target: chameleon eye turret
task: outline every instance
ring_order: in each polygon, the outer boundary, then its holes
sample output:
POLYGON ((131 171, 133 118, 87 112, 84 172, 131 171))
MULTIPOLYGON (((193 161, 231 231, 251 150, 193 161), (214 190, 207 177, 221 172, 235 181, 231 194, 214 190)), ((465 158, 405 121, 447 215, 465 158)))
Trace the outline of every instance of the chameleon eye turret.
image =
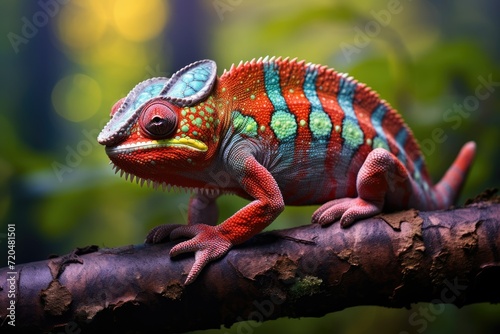
POLYGON ((157 139, 166 138, 173 133, 177 126, 177 115, 171 108, 168 102, 157 99, 144 106, 141 116, 139 118, 139 124, 142 131, 149 137, 153 139, 157 139))

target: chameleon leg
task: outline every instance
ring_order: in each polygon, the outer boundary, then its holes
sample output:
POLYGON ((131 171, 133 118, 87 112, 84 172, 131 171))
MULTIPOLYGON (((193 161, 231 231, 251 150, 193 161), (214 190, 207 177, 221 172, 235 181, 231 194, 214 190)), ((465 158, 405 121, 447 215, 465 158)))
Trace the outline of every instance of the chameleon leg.
POLYGON ((364 218, 373 216, 381 212, 388 195, 392 196, 396 193, 401 195, 400 201, 407 195, 412 193, 413 187, 409 174, 403 164, 391 153, 381 148, 377 148, 370 152, 359 171, 357 176, 356 185, 358 197, 354 198, 341 198, 330 201, 322 205, 312 216, 312 222, 322 225, 330 224, 339 219, 342 227, 347 227, 357 220, 364 218))
POLYGON ((261 231, 275 219, 284 209, 284 203, 281 192, 275 180, 268 170, 256 161, 254 157, 237 150, 235 156, 228 160, 236 162, 231 166, 233 175, 237 175, 242 187, 254 200, 218 226, 211 226, 203 224, 198 224, 178 227, 169 235, 173 239, 185 237, 192 238, 178 244, 171 249, 170 256, 175 256, 182 253, 195 252, 195 262, 186 280, 185 285, 193 282, 206 264, 226 254, 233 245, 242 243, 261 231))
MULTIPOLYGON (((215 195, 195 194, 190 200, 188 210, 188 225, 201 224, 214 225, 217 223, 218 215, 218 209, 216 203, 217 196, 215 195)), ((145 242, 154 244, 163 242, 169 240, 171 232, 175 229, 185 225, 177 224, 165 224, 154 227, 148 234, 145 242)))

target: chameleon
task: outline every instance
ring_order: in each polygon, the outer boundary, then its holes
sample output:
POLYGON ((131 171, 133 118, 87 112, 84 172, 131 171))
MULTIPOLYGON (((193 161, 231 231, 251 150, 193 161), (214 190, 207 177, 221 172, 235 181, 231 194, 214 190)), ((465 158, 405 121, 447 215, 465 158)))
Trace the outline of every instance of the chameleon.
POLYGON ((424 156, 414 136, 399 114, 371 88, 349 76, 328 67, 287 58, 265 57, 233 65, 218 78, 216 62, 206 59, 189 64, 170 77, 156 77, 141 82, 112 107, 110 119, 98 136, 98 142, 103 145, 113 167, 128 179, 157 188, 189 190, 193 194, 189 201, 187 225, 165 224, 153 228, 146 237, 146 243, 156 243, 183 238, 189 239, 172 246, 169 256, 195 252, 195 259, 185 281, 186 285, 192 283, 208 263, 225 255, 232 246, 243 243, 272 223, 287 205, 321 205, 312 215, 312 223, 326 226, 339 220, 342 227, 348 227, 356 221, 381 213, 411 208, 419 210, 435 210, 448 208, 456 199, 475 155, 475 142, 467 142, 441 180, 434 186, 424 162, 424 156), (235 194, 251 201, 219 225, 216 200, 221 194, 235 194))

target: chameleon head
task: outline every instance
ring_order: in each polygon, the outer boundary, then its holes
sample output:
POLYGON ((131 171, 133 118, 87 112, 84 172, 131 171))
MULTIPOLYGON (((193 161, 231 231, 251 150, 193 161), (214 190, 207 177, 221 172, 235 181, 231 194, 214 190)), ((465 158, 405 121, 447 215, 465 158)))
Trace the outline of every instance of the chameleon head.
POLYGON ((216 114, 215 102, 211 94, 216 78, 216 69, 214 61, 204 60, 189 65, 177 72, 170 78, 152 78, 140 83, 124 98, 118 101, 111 110, 111 119, 98 136, 99 143, 106 146, 106 153, 117 168, 143 179, 184 186, 197 186, 189 184, 182 184, 182 173, 187 167, 191 170, 201 169, 212 157, 217 147, 220 121, 216 114))

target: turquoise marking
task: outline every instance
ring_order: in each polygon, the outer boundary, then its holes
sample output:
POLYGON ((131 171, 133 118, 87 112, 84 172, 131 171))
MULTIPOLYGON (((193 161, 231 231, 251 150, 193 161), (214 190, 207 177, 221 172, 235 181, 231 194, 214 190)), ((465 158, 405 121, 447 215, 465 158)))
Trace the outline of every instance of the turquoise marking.
POLYGON ((201 61, 187 66, 176 73, 171 79, 171 86, 166 87, 162 90, 161 94, 165 95, 170 98, 181 99, 193 98, 195 100, 200 99, 207 96, 215 80, 216 68, 214 61, 201 61))
POLYGON ((414 167, 413 178, 426 192, 430 189, 429 186, 426 181, 422 177, 422 169, 424 164, 424 160, 422 155, 420 155, 414 162, 414 167))
POLYGON ((265 86, 266 92, 273 105, 276 110, 280 110, 284 111, 289 112, 288 107, 284 98, 281 91, 280 83, 280 79, 278 67, 275 63, 264 63, 265 86))
POLYGON ((205 85, 208 78, 209 74, 208 72, 202 73, 199 71, 207 71, 202 68, 198 68, 193 71, 197 71, 199 73, 187 73, 182 76, 179 81, 177 81, 169 91, 168 95, 172 97, 181 98, 188 97, 195 94, 202 89, 205 85))
POLYGON ((371 121, 372 125, 376 131, 376 135, 377 134, 373 140, 373 148, 383 148, 389 151, 389 147, 387 139, 384 131, 382 127, 382 122, 385 116, 388 111, 387 107, 384 104, 380 103, 375 109, 372 113, 371 117, 371 121))
POLYGON ((350 158, 346 161, 351 161, 352 156, 355 154, 360 145, 364 143, 364 134, 359 126, 359 124, 353 108, 353 100, 356 88, 356 84, 352 81, 342 78, 339 84, 338 102, 343 111, 345 116, 343 121, 342 130, 342 138, 344 139, 344 143, 342 153, 350 158))
MULTIPOLYGON (((296 147, 295 141, 298 126, 296 118, 290 111, 287 105, 281 88, 279 70, 278 65, 274 62, 267 61, 263 63, 264 81, 264 85, 266 93, 274 108, 274 112, 271 116, 270 127, 279 143, 277 155, 280 157, 280 168, 286 169, 291 166, 297 163, 294 159, 296 147)), ((295 173, 286 176, 286 180, 295 180, 298 176, 297 174, 299 169, 297 168, 295 173)))
POLYGON ((284 141, 291 138, 294 139, 296 135, 297 126, 294 115, 290 113, 278 110, 272 114, 271 123, 271 127, 276 136, 280 141, 284 141))
MULTIPOLYGON (((309 194, 310 200, 320 197, 324 194, 324 180, 316 176, 324 174, 324 167, 326 162, 332 129, 333 125, 329 116, 326 114, 318 97, 316 89, 316 84, 318 73, 316 69, 312 67, 307 67, 304 79, 304 83, 302 88, 305 96, 308 100, 310 104, 310 112, 308 116, 308 121, 302 120, 300 126, 308 126, 312 136, 312 141, 307 152, 309 163, 309 168, 307 168, 306 173, 303 177, 310 180, 308 187, 310 189, 309 194)), ((303 198, 304 194, 301 191, 291 198, 293 200, 303 198)))
POLYGON ((306 73, 303 88, 304 93, 311 105, 311 111, 309 117, 309 127, 314 139, 323 142, 329 142, 332 128, 332 123, 327 113, 323 110, 322 105, 316 93, 316 88, 317 70, 308 67, 306 73))
POLYGON ((139 94, 133 102, 132 108, 135 109, 137 108, 148 100, 153 98, 154 97, 158 96, 164 85, 165 84, 151 84, 153 85, 146 86, 139 94))
POLYGON ((286 141, 291 141, 292 143, 296 136, 297 124, 295 117, 289 110, 281 90, 280 83, 279 70, 277 64, 270 62, 272 63, 264 63, 264 71, 265 87, 267 95, 273 105, 275 111, 274 112, 271 117, 271 123, 270 125, 275 135, 281 142, 286 141))
MULTIPOLYGON (((342 125, 341 137, 344 139, 339 159, 347 163, 338 163, 335 167, 334 174, 337 179, 348 179, 349 169, 352 165, 353 158, 359 148, 364 142, 364 134, 361 129, 354 111, 353 105, 353 101, 356 87, 356 83, 345 78, 341 78, 339 85, 338 102, 344 113, 344 119, 342 125)), ((339 183, 335 194, 337 198, 342 197, 346 195, 346 190, 347 182, 339 183)))
POLYGON ((423 166, 424 160, 422 155, 418 155, 420 156, 414 161, 414 169, 419 171, 420 173, 421 171, 423 166))
POLYGON ((257 137, 257 130, 258 126, 256 121, 251 117, 242 115, 241 113, 237 111, 233 111, 232 114, 233 121, 232 119, 234 130, 235 128, 235 132, 241 133, 251 137, 257 137))
POLYGON ((346 118, 343 123, 343 127, 342 136, 344 140, 344 145, 352 147, 358 147, 363 144, 363 140, 364 135, 359 125, 350 118, 346 118))
POLYGON ((404 148, 406 141, 408 137, 408 132, 406 128, 402 127, 398 133, 396 134, 395 138, 397 146, 398 146, 399 152, 397 156, 400 161, 404 164, 406 164, 407 160, 407 156, 405 151, 404 148))
POLYGON ((133 90, 129 92, 122 105, 98 136, 98 141, 102 144, 110 145, 119 141, 128 135, 128 131, 139 115, 139 107, 152 98, 158 96, 166 83, 168 79, 166 78, 153 78, 144 81, 135 86, 133 90))

